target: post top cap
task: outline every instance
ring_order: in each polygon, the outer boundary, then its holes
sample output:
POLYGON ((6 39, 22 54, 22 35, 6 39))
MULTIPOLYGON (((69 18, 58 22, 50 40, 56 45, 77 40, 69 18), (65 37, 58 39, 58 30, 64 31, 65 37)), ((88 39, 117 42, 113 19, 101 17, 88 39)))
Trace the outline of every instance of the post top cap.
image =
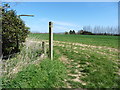
POLYGON ((51 20, 49 23, 53 23, 51 20))

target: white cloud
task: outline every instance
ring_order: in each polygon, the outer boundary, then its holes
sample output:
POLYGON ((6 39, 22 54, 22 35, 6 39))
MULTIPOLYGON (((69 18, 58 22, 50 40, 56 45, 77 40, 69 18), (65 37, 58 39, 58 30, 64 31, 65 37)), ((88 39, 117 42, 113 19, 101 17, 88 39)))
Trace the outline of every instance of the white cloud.
POLYGON ((42 22, 47 22, 52 21, 54 25, 65 26, 77 27, 77 25, 69 22, 63 21, 52 20, 47 18, 42 18, 37 21, 42 22))
POLYGON ((59 26, 55 26, 54 29, 58 29, 61 30, 59 29, 64 30, 68 30, 68 28, 59 26))
POLYGON ((69 30, 70 29, 62 26, 54 26, 53 30, 55 31, 53 32, 64 32, 69 30))
POLYGON ((53 29, 55 33, 59 32, 63 32, 71 30, 80 30, 82 26, 81 25, 77 25, 77 24, 65 21, 49 20, 51 19, 47 18, 40 18, 35 21, 37 22, 32 22, 32 23, 28 21, 26 21, 27 26, 30 26, 32 32, 44 32, 42 33, 50 31, 48 29, 48 25, 49 21, 52 21, 53 23, 53 29))
POLYGON ((54 24, 54 31, 57 32, 63 32, 71 30, 73 30, 77 31, 81 29, 83 27, 81 25, 77 25, 77 24, 63 21, 56 21, 52 20, 54 24))
POLYGON ((53 20, 54 24, 62 26, 70 26, 72 27, 77 26, 75 24, 67 22, 59 21, 54 21, 53 20))

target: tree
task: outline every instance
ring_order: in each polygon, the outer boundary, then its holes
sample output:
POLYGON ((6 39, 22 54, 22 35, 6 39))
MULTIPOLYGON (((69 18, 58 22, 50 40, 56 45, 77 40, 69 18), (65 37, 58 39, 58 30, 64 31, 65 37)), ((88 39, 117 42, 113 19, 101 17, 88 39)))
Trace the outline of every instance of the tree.
POLYGON ((92 35, 92 32, 81 30, 77 32, 79 33, 77 34, 88 35, 92 35))
POLYGON ((7 10, 7 8, 11 7, 7 4, 5 4, 2 8, 2 50, 3 56, 4 56, 18 52, 18 50, 19 50, 17 45, 23 44, 21 43, 24 42, 29 32, 29 28, 25 26, 25 23, 21 20, 23 19, 21 19, 16 15, 16 11, 14 10, 7 10))
POLYGON ((76 34, 74 30, 70 30, 69 33, 70 34, 76 34))
POLYGON ((72 30, 71 31, 70 29, 69 34, 72 34, 72 30))
POLYGON ((65 34, 70 34, 67 32, 65 32, 65 34))
POLYGON ((76 34, 74 30, 73 29, 72 34, 76 34))

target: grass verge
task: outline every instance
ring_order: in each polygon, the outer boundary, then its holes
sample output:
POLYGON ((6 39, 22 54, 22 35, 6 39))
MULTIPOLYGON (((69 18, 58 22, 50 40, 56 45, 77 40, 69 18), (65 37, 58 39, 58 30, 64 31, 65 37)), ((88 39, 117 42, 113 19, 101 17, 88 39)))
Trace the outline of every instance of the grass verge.
POLYGON ((7 68, 9 72, 4 74, 4 77, 2 79, 2 87, 5 88, 53 88, 64 87, 66 85, 64 81, 64 80, 66 77, 66 68, 64 64, 60 61, 58 59, 59 55, 58 55, 54 53, 54 60, 50 60, 47 58, 42 58, 41 60, 40 56, 41 52, 42 52, 39 45, 30 43, 28 43, 29 47, 23 47, 22 51, 13 58, 9 59, 6 64, 6 70, 7 68), (17 70, 17 72, 12 70, 17 70), (15 72, 17 73, 14 73, 15 72))
POLYGON ((65 85, 64 80, 64 79, 66 76, 66 74, 65 69, 66 69, 62 62, 61 62, 58 60, 53 60, 45 59, 47 60, 43 60, 39 65, 29 65, 28 67, 21 71, 17 73, 16 77, 12 78, 4 78, 3 83, 3 88, 48 88, 63 87, 65 85))

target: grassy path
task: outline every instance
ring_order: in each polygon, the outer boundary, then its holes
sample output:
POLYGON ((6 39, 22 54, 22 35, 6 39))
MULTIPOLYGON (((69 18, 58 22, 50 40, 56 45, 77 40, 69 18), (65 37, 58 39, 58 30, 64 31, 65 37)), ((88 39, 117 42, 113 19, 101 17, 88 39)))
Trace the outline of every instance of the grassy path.
POLYGON ((112 50, 109 48, 102 48, 101 46, 101 49, 95 47, 95 48, 88 47, 80 45, 79 46, 74 43, 74 44, 59 42, 55 41, 54 44, 54 49, 58 51, 57 52, 59 51, 59 55, 60 54, 63 56, 59 59, 62 61, 66 63, 68 70, 68 77, 67 82, 70 87, 77 88, 81 87, 84 88, 102 88, 119 87, 119 68, 118 51, 116 50, 112 50))
MULTIPOLYGON (((92 46, 78 43, 74 43, 59 41, 54 41, 54 53, 60 55, 59 60, 60 60, 66 64, 67 69, 67 73, 68 77, 65 81, 67 82, 67 87, 77 88, 81 87, 82 88, 104 88, 119 87, 119 71, 118 71, 120 67, 118 57, 118 50, 113 48, 107 48, 100 46, 92 46)), ((35 41, 31 41, 31 42, 35 42, 39 43, 39 40, 35 41)), ((45 41, 48 46, 48 40, 42 40, 45 41)))
POLYGON ((81 54, 82 53, 73 52, 75 51, 70 48, 70 49, 64 47, 64 48, 59 46, 55 46, 55 49, 59 50, 63 56, 62 56, 61 60, 66 63, 68 70, 68 79, 67 81, 71 87, 76 88, 82 87, 83 88, 91 88, 95 87, 95 88, 99 87, 101 88, 114 87, 118 87, 119 83, 118 84, 119 78, 118 73, 117 60, 116 61, 114 59, 117 59, 114 57, 113 61, 105 57, 104 58, 101 56, 97 56, 97 54, 95 53, 90 53, 92 54, 85 52, 81 54), (90 55, 88 57, 86 54, 86 53, 90 55), (70 63, 67 63, 68 62, 70 63))
POLYGON ((83 88, 84 84, 85 86, 86 84, 84 81, 80 80, 80 78, 82 75, 83 74, 76 69, 81 67, 80 66, 78 63, 74 63, 73 61, 75 60, 70 59, 65 55, 61 53, 59 50, 59 49, 56 48, 56 52, 59 52, 58 54, 61 54, 61 57, 59 57, 59 60, 63 62, 64 62, 65 66, 66 64, 67 70, 67 76, 68 76, 66 80, 65 81, 67 85, 67 88, 83 88), (75 83, 75 87, 74 85, 75 83))
MULTIPOLYGON (((68 87, 77 88, 81 87, 82 88, 114 88, 119 87, 120 79, 119 80, 120 74, 120 62, 118 56, 119 51, 118 50, 118 37, 120 36, 105 36, 87 35, 60 35, 54 34, 54 47, 55 53, 56 53, 62 57, 59 57, 59 59, 63 62, 64 62, 67 68, 68 73, 68 77, 66 81, 68 83, 68 87)), ((37 40, 38 43, 40 39, 46 42, 47 45, 49 36, 48 34, 30 34, 30 38, 37 40)))

